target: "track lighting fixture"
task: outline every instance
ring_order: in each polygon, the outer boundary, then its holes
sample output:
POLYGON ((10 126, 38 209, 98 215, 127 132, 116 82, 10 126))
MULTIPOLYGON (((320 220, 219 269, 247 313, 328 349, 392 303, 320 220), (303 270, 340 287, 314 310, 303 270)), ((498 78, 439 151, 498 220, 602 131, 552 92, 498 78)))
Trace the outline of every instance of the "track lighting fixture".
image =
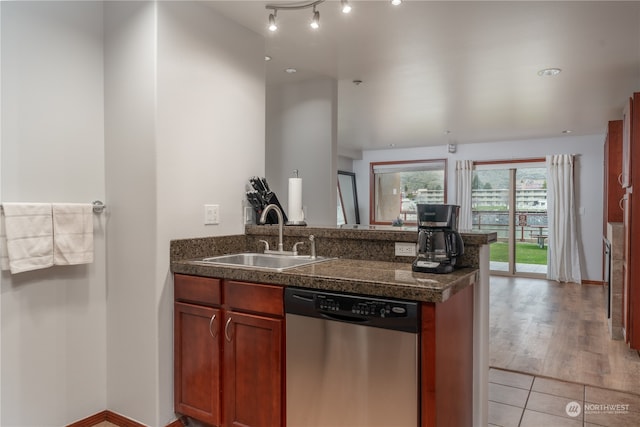
POLYGON ((320 16, 318 11, 317 11, 315 6, 313 6, 313 15, 312 20, 310 24, 311 28, 316 29, 320 28, 319 27, 319 20, 320 16))
MULTIPOLYGON (((273 5, 269 4, 265 6, 266 9, 274 11, 269 16, 268 25, 269 31, 276 31, 278 28, 276 22, 277 12, 280 10, 298 10, 310 8, 313 8, 313 14, 310 26, 314 29, 319 28, 319 22, 320 16, 319 11, 317 11, 315 7, 325 2, 327 0, 316 0, 313 1, 296 5, 273 5)), ((342 0, 341 3, 343 13, 348 13, 351 9, 348 0, 342 0)))
POLYGON ((268 29, 273 32, 277 30, 278 28, 276 23, 275 18, 277 14, 277 10, 274 10, 274 13, 270 14, 269 17, 269 24, 268 29))
MULTIPOLYGON (((315 29, 319 29, 319 20, 320 16, 319 11, 315 8, 319 5, 325 2, 327 0, 314 0, 292 5, 276 4, 267 4, 264 8, 273 12, 269 14, 268 21, 268 29, 273 32, 277 30, 278 28, 276 21, 277 13, 280 10, 300 10, 309 8, 313 8, 313 13, 312 20, 310 24, 311 28, 315 29)), ((352 8, 348 0, 340 0, 341 7, 341 11, 346 14, 351 12, 352 8)), ((391 0, 392 5, 396 6, 401 4, 403 0, 391 0)))

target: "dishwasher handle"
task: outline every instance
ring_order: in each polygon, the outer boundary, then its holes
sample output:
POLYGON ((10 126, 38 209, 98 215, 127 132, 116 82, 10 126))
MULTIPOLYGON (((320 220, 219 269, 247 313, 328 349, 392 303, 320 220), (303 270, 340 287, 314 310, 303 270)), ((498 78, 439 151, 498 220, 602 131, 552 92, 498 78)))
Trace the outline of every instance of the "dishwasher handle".
POLYGON ((314 303, 314 299, 313 296, 302 295, 297 293, 292 293, 291 296, 291 298, 303 301, 304 302, 314 303))
POLYGON ((365 318, 355 317, 337 314, 333 313, 329 313, 319 312, 320 316, 329 320, 335 320, 352 323, 358 323, 362 324, 369 323, 369 319, 365 318))

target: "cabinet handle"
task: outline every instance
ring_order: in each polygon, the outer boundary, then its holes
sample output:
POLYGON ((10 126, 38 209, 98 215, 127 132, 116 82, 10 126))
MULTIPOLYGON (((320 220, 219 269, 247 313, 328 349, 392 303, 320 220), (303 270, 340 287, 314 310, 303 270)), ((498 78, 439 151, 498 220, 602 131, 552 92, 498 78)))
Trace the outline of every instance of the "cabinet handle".
POLYGON ((231 343, 231 339, 229 335, 229 326, 231 325, 232 319, 230 316, 225 325, 225 337, 229 343, 230 341, 231 343))
POLYGON ((620 185, 622 186, 623 184, 622 180, 623 174, 624 173, 621 173, 619 174, 617 179, 620 185))
POLYGON ((209 325, 209 329, 210 335, 214 338, 216 338, 217 334, 217 333, 212 330, 212 327, 214 322, 216 318, 216 314, 213 314, 213 315, 210 320, 209 325))
POLYGON ((624 197, 620 199, 619 202, 619 208, 624 211, 624 207, 623 205, 624 201, 624 197))

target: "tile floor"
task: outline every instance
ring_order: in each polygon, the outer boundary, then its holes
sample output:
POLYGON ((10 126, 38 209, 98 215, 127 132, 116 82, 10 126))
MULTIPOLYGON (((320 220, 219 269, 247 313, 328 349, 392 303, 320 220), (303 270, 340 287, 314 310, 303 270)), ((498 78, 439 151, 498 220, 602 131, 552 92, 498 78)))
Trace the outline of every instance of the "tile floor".
POLYGON ((491 368, 489 375, 489 426, 518 427, 579 427, 630 427, 640 426, 640 395, 621 392, 520 373, 491 368))

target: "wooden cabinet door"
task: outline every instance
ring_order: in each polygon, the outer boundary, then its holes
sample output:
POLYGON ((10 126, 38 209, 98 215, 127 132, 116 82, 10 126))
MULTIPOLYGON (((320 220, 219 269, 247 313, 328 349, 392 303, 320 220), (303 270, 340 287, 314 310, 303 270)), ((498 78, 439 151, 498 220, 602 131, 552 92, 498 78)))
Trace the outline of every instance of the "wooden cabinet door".
MULTIPOLYGON (((640 265, 638 261, 640 254, 640 197, 634 197, 637 192, 632 185, 627 191, 627 204, 628 210, 625 214, 629 217, 625 224, 626 241, 625 245, 629 245, 628 250, 625 254, 625 260, 627 268, 626 276, 628 281, 625 291, 626 299, 625 303, 627 324, 625 326, 626 339, 632 349, 640 349, 640 265)), ((635 182, 640 187, 640 168, 637 162, 640 157, 640 93, 634 93, 630 110, 631 118, 630 131, 631 163, 630 167, 631 183, 635 182)))
POLYGON ((606 237, 606 224, 609 222, 623 222, 623 211, 621 207, 624 190, 621 184, 622 178, 622 142, 623 124, 622 120, 609 121, 607 136, 605 142, 605 147, 604 156, 605 160, 604 167, 605 171, 604 194, 604 210, 603 233, 606 237))
POLYGON ((283 320, 231 311, 224 313, 224 384, 223 399, 225 403, 225 426, 244 427, 276 427, 282 425, 283 402, 282 398, 283 388, 282 382, 283 366, 283 320))
POLYGON ((174 303, 174 363, 175 411, 215 426, 221 426, 220 349, 220 322, 221 313, 219 309, 185 303, 178 302, 174 303))

